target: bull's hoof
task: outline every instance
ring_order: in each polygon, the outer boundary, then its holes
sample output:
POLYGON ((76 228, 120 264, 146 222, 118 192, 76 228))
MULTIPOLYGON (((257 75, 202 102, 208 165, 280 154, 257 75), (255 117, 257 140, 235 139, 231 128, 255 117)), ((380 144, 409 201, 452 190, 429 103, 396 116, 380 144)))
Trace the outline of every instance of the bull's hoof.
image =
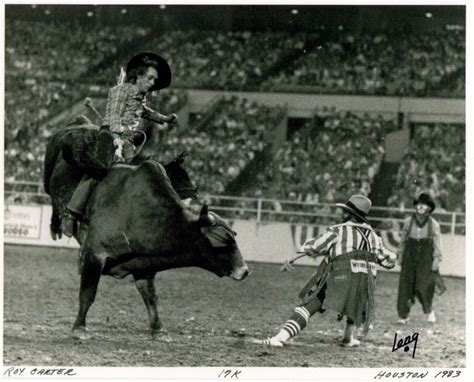
POLYGON ((152 331, 151 334, 152 340, 155 340, 163 342, 170 343, 174 341, 172 339, 165 330, 159 330, 157 331, 152 331))
POLYGON ((91 339, 91 335, 88 333, 88 329, 85 327, 80 327, 73 329, 71 334, 73 339, 85 341, 91 339))

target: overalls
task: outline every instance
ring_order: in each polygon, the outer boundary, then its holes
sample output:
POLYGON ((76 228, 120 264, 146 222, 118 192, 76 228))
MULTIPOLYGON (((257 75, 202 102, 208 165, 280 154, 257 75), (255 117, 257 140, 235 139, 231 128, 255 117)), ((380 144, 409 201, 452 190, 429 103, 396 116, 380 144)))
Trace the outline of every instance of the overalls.
MULTIPOLYGON (((431 271, 434 249, 432 237, 432 219, 428 217, 428 237, 421 239, 407 238, 406 246, 403 255, 399 284, 397 308, 399 317, 403 319, 408 317, 416 296, 422 305, 423 312, 426 314, 431 312, 435 288, 435 274, 431 271)), ((415 218, 412 217, 408 231, 408 235, 410 234, 415 218)))

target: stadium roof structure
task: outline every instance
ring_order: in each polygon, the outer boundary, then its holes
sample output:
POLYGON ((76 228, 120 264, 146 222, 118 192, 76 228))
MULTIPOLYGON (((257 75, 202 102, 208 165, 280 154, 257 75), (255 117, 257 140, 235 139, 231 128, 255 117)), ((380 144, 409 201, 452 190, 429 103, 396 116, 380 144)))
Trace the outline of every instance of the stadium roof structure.
POLYGON ((231 30, 307 30, 347 28, 353 30, 397 30, 405 27, 414 32, 424 30, 444 28, 447 24, 464 28, 466 17, 466 6, 436 5, 413 6, 401 5, 396 6, 342 5, 190 5, 133 5, 129 4, 111 5, 20 5, 7 4, 5 8, 5 17, 39 21, 43 20, 54 21, 74 20, 81 23, 118 24, 145 24, 149 26, 159 26, 165 29, 185 29, 189 28, 231 30))

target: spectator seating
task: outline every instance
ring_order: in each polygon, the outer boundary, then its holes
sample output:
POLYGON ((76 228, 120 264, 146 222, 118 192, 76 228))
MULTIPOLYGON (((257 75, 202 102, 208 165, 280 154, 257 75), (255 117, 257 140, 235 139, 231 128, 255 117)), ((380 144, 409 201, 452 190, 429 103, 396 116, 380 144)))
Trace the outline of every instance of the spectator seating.
POLYGON ((309 125, 306 131, 295 133, 277 152, 273 167, 259 177, 261 187, 254 191, 253 195, 279 199, 286 199, 318 203, 330 203, 344 201, 350 193, 370 194, 372 181, 377 173, 384 154, 383 138, 385 134, 395 129, 394 121, 386 120, 379 116, 374 117, 367 114, 361 116, 350 112, 325 108, 317 112, 317 118, 321 124, 318 128, 309 125))
POLYGON ((398 171, 396 187, 388 202, 389 206, 411 208, 415 196, 422 192, 428 192, 438 205, 438 210, 465 211, 465 128, 459 125, 439 124, 430 125, 424 124, 416 124, 412 127, 413 133, 406 155, 401 164, 398 171))
POLYGON ((254 159, 256 153, 261 151, 267 146, 267 137, 283 117, 284 109, 280 107, 270 107, 253 102, 246 99, 232 96, 222 99, 205 126, 199 124, 191 125, 186 130, 178 129, 172 130, 164 140, 162 153, 163 163, 171 159, 184 149, 188 154, 187 166, 191 177, 197 184, 201 191, 219 194, 223 193, 227 184, 238 176, 248 163, 254 159))
MULTIPOLYGON (((140 26, 100 27, 66 21, 49 23, 7 19, 5 25, 5 174, 7 180, 40 180, 45 143, 53 130, 42 127, 44 122, 87 95, 91 86, 113 86, 123 60, 121 48, 137 41, 149 41, 134 47, 152 49, 167 57, 173 70, 173 87, 193 87, 224 90, 305 91, 413 96, 464 96, 465 60, 465 39, 463 31, 441 31, 421 34, 364 32, 358 35, 345 31, 335 34, 240 31, 171 31, 161 35, 140 26)), ((261 176, 258 195, 299 200, 332 202, 353 191, 369 194, 371 183, 383 156, 383 137, 394 125, 381 118, 324 108, 317 114, 323 125, 317 135, 295 134, 279 151, 272 166, 261 176)), ((190 152, 191 172, 203 190, 220 193, 266 145, 265 136, 281 118, 282 109, 258 105, 246 100, 230 98, 223 101, 209 122, 200 130, 175 130, 168 136, 163 153, 171 155, 185 149, 190 152)), ((437 125, 433 127, 421 126, 415 130, 407 157, 400 168, 398 187, 390 201, 391 205, 406 203, 418 190, 427 188, 444 208, 464 208, 464 200, 453 201, 449 195, 463 195, 465 160, 460 148, 465 148, 464 137, 457 126, 437 125), (409 183, 416 174, 417 184, 409 183)), ((182 92, 160 92, 159 98, 150 97, 149 105, 164 113, 176 112, 186 100, 182 92)))

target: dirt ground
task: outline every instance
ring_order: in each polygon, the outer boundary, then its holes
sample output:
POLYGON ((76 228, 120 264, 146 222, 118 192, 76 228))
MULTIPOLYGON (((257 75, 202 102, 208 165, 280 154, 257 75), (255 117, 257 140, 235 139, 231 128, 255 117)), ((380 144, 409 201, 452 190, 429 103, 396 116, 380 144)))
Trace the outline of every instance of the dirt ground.
POLYGON ((88 325, 92 339, 85 341, 72 339, 70 332, 78 307, 79 276, 77 272, 76 251, 71 250, 14 246, 5 246, 4 257, 4 365, 120 366, 220 366, 261 367, 265 366, 294 367, 465 367, 465 279, 445 278, 448 291, 433 302, 439 320, 434 326, 426 323, 419 304, 413 307, 411 323, 403 327, 396 325, 396 302, 398 274, 379 272, 376 295, 376 320, 373 328, 357 350, 342 348, 339 344, 342 334, 343 322, 337 322, 334 311, 312 317, 308 326, 291 345, 281 348, 270 348, 251 343, 252 338, 262 339, 274 334, 289 316, 297 300, 297 294, 315 269, 308 267, 298 267, 291 273, 280 273, 278 265, 250 263, 252 274, 244 281, 239 283, 227 278, 221 279, 206 271, 192 268, 167 271, 157 275, 156 283, 159 293, 161 318, 172 339, 170 343, 151 339, 148 333, 148 320, 145 307, 131 278, 116 280, 110 277, 102 277, 97 297, 88 315, 88 325), (418 331, 419 337, 415 358, 401 349, 392 353, 394 334, 398 329, 403 337, 418 331))

